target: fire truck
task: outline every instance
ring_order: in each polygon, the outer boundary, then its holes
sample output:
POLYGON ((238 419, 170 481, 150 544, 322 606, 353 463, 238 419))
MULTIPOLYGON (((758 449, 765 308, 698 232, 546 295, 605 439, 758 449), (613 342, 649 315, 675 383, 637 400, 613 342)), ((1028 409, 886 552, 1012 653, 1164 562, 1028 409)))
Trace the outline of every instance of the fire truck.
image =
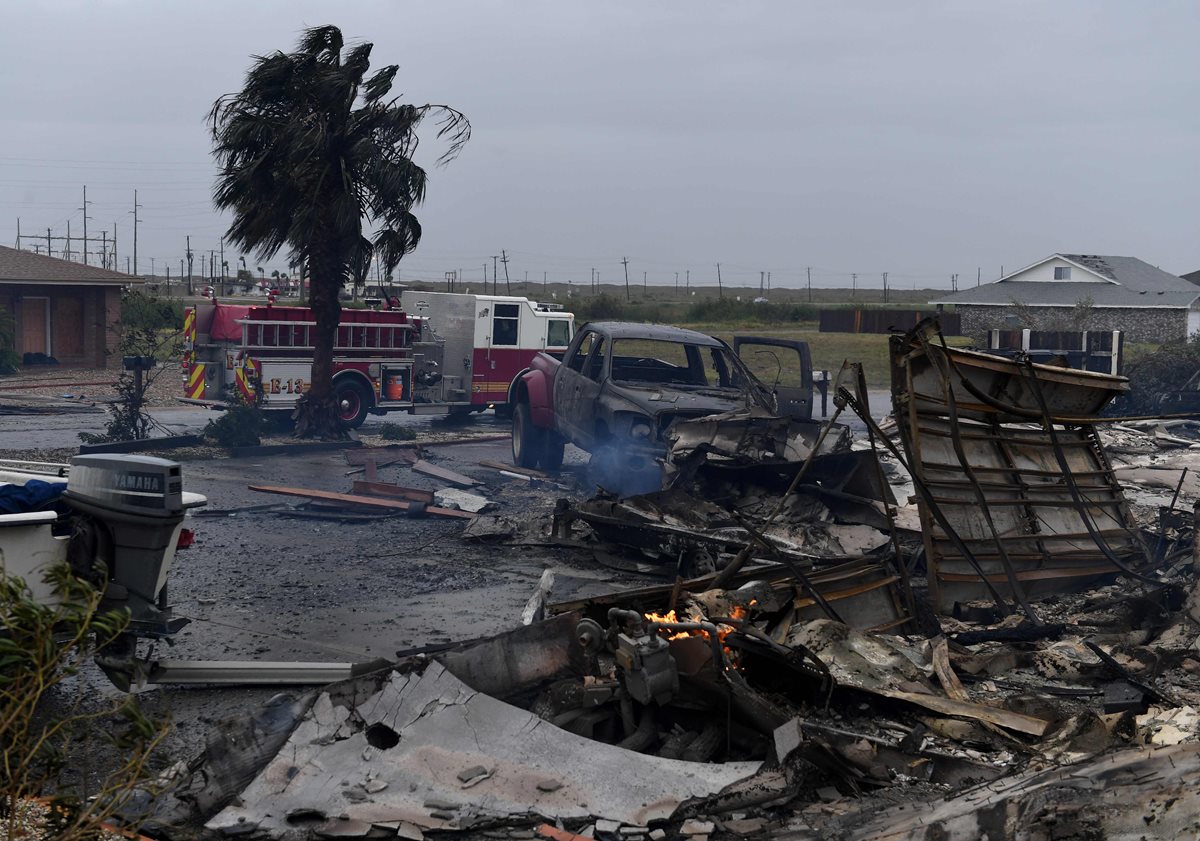
MULTIPOLYGON (((357 428, 368 415, 396 411, 417 414, 464 414, 492 408, 502 412, 510 410, 517 381, 539 351, 564 352, 571 339, 575 320, 559 305, 538 303, 523 297, 404 290, 400 301, 385 309, 343 309, 335 340, 333 386, 343 422, 357 428)), ((220 408, 237 399, 271 410, 291 410, 310 384, 315 322, 311 308, 291 306, 228 304, 214 300, 185 309, 184 344, 184 402, 220 408)))

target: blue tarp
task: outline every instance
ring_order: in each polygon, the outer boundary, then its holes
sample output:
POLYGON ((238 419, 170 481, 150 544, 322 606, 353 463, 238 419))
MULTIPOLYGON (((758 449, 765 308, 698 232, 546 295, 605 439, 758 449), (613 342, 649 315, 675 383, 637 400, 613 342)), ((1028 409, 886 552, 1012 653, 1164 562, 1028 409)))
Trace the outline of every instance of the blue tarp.
POLYGON ((66 482, 48 482, 34 479, 27 481, 24 485, 16 484, 0 484, 0 514, 8 514, 34 512, 53 508, 67 487, 66 482))

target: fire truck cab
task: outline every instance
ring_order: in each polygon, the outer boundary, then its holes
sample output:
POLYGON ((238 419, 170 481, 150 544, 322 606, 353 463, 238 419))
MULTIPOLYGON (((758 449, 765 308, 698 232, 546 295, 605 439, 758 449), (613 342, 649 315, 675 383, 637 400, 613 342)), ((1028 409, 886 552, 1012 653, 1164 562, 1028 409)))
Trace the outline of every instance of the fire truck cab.
MULTIPOLYGON (((404 291, 399 309, 344 309, 335 342, 333 386, 344 422, 357 428, 369 414, 399 411, 416 414, 446 414, 509 409, 518 379, 539 351, 563 352, 573 335, 573 317, 559 306, 539 304, 523 297, 404 291)), ((238 398, 269 410, 292 410, 310 383, 315 322, 310 308, 289 306, 228 304, 212 301, 185 310, 184 349, 185 402, 221 407, 238 398)))

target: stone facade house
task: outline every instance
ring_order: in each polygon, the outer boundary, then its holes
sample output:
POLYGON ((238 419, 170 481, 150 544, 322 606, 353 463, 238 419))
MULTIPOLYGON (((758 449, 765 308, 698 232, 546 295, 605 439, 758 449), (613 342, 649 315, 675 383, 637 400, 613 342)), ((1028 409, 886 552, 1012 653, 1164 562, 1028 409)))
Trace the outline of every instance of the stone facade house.
POLYGON ((114 358, 118 338, 111 328, 119 320, 121 292, 124 288, 142 283, 139 278, 106 269, 37 254, 29 251, 0 246, 0 306, 12 314, 15 322, 16 351, 20 354, 40 354, 57 359, 60 364, 93 368, 120 367, 120 359, 114 358))
POLYGON ((1160 342, 1181 339, 1200 331, 1200 286, 1132 257, 1067 254, 1057 253, 995 281, 949 295, 930 302, 940 307, 952 305, 961 317, 962 333, 982 343, 989 329, 1075 330, 1124 331, 1127 341, 1160 342))

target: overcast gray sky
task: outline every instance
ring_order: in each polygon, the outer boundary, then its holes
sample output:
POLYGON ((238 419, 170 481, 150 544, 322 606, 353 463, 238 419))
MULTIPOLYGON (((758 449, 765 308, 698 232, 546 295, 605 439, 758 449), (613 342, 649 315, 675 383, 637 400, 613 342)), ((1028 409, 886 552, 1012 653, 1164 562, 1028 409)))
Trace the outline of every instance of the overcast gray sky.
MULTIPOLYGON (((587 283, 592 266, 616 282, 627 254, 632 278, 666 282, 690 268, 693 282, 713 283, 718 260, 727 282, 758 283, 758 271, 771 271, 775 285, 801 285, 810 265, 816 285, 878 284, 884 270, 895 285, 945 285, 955 271, 964 285, 1058 251, 1132 255, 1177 273, 1200 269, 1200 6, 1195 0, 1007 2, 781 2, 572 2, 565 0, 458 2, 91 0, 28 3, 5 0, 0 31, 0 243, 14 244, 18 215, 23 231, 82 229, 81 185, 88 184, 90 233, 117 224, 123 262, 131 247, 133 189, 139 189, 139 268, 178 266, 188 233, 197 252, 215 248, 226 223, 211 210, 212 165, 203 117, 215 98, 238 87, 252 55, 292 48, 304 26, 336 23, 348 39, 374 42, 374 64, 399 63, 398 87, 410 101, 448 103, 469 115, 475 134, 458 161, 431 171, 422 246, 401 265, 401 276, 437 279, 457 268, 476 281, 490 256, 508 250, 512 276, 587 283)), ((442 150, 428 131, 420 159, 429 166, 442 150)))

